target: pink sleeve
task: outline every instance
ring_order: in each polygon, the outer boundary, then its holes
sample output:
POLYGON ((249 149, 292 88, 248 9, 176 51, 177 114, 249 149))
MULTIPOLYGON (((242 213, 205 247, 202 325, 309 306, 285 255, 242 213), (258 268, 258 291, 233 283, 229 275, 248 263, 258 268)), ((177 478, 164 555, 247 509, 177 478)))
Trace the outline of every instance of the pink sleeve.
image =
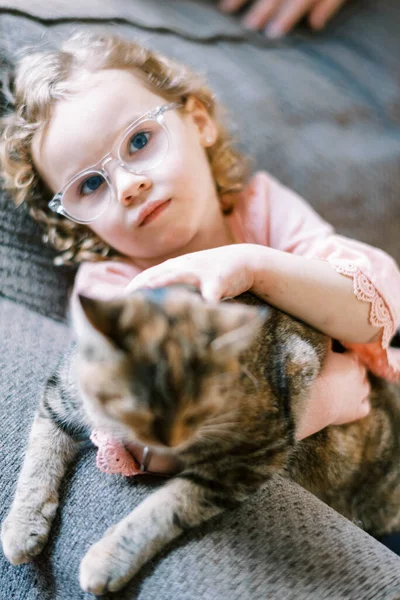
POLYGON ((269 189, 268 198, 269 202, 268 227, 270 247, 304 256, 325 260, 339 273, 353 279, 354 295, 361 301, 370 303, 369 321, 374 326, 382 330, 381 341, 368 344, 344 344, 356 352, 365 363, 374 373, 389 379, 397 379, 400 374, 400 352, 388 346, 400 322, 400 273, 398 265, 390 256, 381 250, 360 242, 336 235, 332 227, 328 224, 300 197, 269 176, 264 175, 268 180, 269 189))
POLYGON ((130 263, 121 261, 103 261, 99 262, 86 262, 81 265, 76 276, 74 285, 73 294, 80 294, 95 298, 107 300, 111 299, 121 294, 130 281, 139 273, 139 269, 130 263))

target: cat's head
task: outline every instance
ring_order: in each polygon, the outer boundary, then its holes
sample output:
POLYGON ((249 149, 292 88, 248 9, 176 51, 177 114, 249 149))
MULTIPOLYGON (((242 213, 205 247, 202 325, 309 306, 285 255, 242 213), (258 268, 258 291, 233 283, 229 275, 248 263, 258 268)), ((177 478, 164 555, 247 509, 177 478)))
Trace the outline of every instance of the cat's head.
POLYGON ((87 411, 97 427, 107 428, 112 434, 126 441, 138 440, 145 444, 177 448, 201 434, 202 427, 232 409, 233 394, 226 394, 227 387, 239 370, 239 355, 249 347, 265 321, 266 310, 235 303, 206 304, 198 293, 181 286, 171 286, 152 290, 140 290, 127 297, 111 301, 95 300, 79 296, 79 315, 74 320, 78 339, 79 357, 77 363, 79 384, 87 411))

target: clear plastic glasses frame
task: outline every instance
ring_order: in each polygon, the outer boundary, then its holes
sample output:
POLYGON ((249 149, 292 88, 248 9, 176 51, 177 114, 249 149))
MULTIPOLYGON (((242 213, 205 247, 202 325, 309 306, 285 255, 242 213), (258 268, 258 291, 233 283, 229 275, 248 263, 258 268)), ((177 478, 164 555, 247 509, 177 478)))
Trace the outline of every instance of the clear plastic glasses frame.
MULTIPOLYGON (((105 168, 110 161, 115 161, 126 170, 134 174, 139 175, 154 168, 162 162, 168 152, 170 144, 170 135, 164 120, 164 112, 183 107, 182 103, 167 103, 144 114, 129 125, 117 138, 111 151, 102 157, 97 163, 78 173, 68 181, 63 187, 51 200, 48 205, 51 210, 78 223, 85 224, 93 222, 104 213, 115 196, 113 185, 109 175, 105 168), (144 159, 146 152, 142 152, 139 148, 137 153, 126 156, 126 143, 130 144, 135 135, 143 135, 148 133, 139 129, 141 125, 152 123, 156 129, 154 135, 159 134, 159 144, 164 144, 157 149, 154 145, 157 140, 153 141, 153 153, 151 148, 147 152, 150 156, 144 159), (75 197, 76 193, 81 193, 82 186, 89 180, 100 176, 104 181, 102 194, 95 193, 80 197, 85 199, 86 203, 79 204, 79 197, 75 197), (94 216, 88 218, 83 214, 92 211, 94 216), (139 158, 133 158, 137 154, 139 158), (76 201, 75 205, 71 198, 76 201)), ((146 144, 142 149, 146 149, 146 144)))

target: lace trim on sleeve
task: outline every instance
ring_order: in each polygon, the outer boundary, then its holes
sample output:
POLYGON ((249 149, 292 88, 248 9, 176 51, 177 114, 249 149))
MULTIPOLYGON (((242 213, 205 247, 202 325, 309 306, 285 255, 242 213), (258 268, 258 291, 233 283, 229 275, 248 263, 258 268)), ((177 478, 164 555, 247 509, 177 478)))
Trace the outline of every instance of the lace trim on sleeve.
POLYGON ((383 349, 387 350, 394 333, 395 327, 393 318, 389 309, 383 298, 369 279, 356 265, 349 263, 345 266, 337 264, 334 260, 327 260, 337 272, 353 278, 353 285, 354 293, 357 299, 371 304, 369 319, 370 324, 382 330, 381 344, 383 349))
POLYGON ((96 430, 91 433, 90 439, 94 445, 98 447, 96 462, 98 468, 102 471, 108 474, 120 474, 126 476, 133 476, 143 474, 138 463, 134 459, 126 449, 123 444, 113 439, 101 430, 96 430))

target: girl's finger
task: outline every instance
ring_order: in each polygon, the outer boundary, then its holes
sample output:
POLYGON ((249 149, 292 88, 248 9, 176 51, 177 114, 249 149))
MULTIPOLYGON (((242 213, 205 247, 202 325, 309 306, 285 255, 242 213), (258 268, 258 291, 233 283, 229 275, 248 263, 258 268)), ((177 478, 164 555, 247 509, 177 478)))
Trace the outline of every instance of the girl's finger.
POLYGON ((218 6, 219 9, 225 12, 234 12, 238 10, 243 7, 243 6, 249 2, 249 0, 221 0, 221 1, 218 6))
POLYGON ((125 293, 129 294, 131 292, 135 291, 140 288, 146 286, 146 280, 142 278, 142 279, 135 277, 125 288, 125 293))
POLYGON ((316 0, 287 0, 272 23, 267 27, 265 32, 268 37, 273 38, 278 38, 283 36, 289 32, 305 14, 309 11, 310 7, 314 5, 316 0))
POLYGON ((309 23, 312 28, 316 30, 322 29, 331 18, 339 9, 345 2, 347 0, 322 0, 318 2, 311 12, 309 18, 309 23))
POLYGON ((208 281, 201 285, 201 294, 205 301, 214 303, 219 301, 222 295, 221 290, 220 281, 211 280, 213 281, 208 281))
POLYGON ((159 282, 166 281, 175 276, 175 273, 171 271, 158 273, 156 267, 154 273, 149 273, 150 269, 136 276, 128 285, 126 289, 128 292, 136 290, 145 287, 157 287, 159 284, 159 282))
POLYGON ((191 273, 176 273, 172 272, 156 278, 150 279, 141 283, 133 289, 139 289, 144 287, 149 288, 163 287, 177 283, 185 283, 191 285, 198 288, 200 284, 197 276, 191 273))
POLYGON ((243 22, 246 27, 257 30, 264 28, 265 26, 276 13, 279 9, 283 2, 283 0, 257 0, 247 12, 243 22))

